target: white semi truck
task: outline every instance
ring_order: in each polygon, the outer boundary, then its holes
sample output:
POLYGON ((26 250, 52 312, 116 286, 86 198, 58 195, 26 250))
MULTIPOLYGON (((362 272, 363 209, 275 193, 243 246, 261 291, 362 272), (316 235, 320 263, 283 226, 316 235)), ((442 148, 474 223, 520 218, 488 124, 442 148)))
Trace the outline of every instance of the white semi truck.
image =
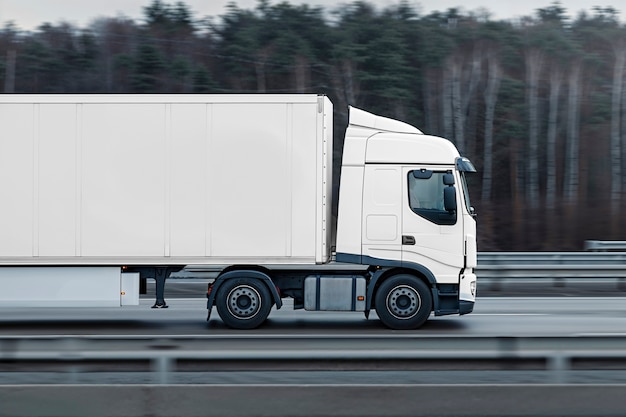
POLYGON ((165 307, 164 288, 169 273, 185 268, 218 270, 207 291, 209 316, 214 306, 226 325, 242 329, 256 328, 266 320, 272 307, 282 308, 284 298, 293 298, 293 308, 317 311, 375 311, 382 322, 391 329, 416 329, 432 315, 465 314, 473 310, 476 288, 476 223, 464 176, 475 169, 447 139, 426 135, 408 124, 351 108, 343 149, 336 220, 333 215, 333 106, 327 97, 315 95, 0 95, 0 306, 115 306, 138 303, 140 278, 156 278, 156 307, 165 307))

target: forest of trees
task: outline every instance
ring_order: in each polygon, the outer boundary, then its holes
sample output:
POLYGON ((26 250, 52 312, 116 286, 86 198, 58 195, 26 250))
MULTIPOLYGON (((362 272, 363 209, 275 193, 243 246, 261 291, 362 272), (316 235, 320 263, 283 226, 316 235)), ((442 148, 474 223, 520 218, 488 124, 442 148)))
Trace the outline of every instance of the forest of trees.
MULTIPOLYGON (((327 94, 335 105, 336 130, 338 139, 346 128, 348 104, 411 123, 426 133, 448 137, 479 169, 471 180, 472 202, 478 214, 479 250, 581 250, 585 239, 626 240, 626 53, 626 29, 613 7, 595 8, 572 19, 558 1, 536 11, 534 15, 512 21, 493 21, 487 11, 465 13, 457 9, 422 15, 405 1, 381 10, 366 2, 358 1, 334 10, 260 0, 254 9, 242 9, 232 3, 219 17, 194 16, 187 4, 156 1, 146 4, 141 22, 118 16, 97 19, 86 29, 64 23, 43 23, 37 30, 26 32, 9 20, 0 30, 0 89, 7 93, 306 93, 327 94)), ((342 143, 336 139, 336 154, 339 159, 342 143)))

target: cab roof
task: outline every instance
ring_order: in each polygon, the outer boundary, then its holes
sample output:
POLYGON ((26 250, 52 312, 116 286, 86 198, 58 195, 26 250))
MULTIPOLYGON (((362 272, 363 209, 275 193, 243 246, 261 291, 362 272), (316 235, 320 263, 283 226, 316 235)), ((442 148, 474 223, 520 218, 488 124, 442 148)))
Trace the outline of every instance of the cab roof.
POLYGON ((354 165, 361 166, 367 163, 421 164, 454 164, 456 159, 460 156, 458 150, 449 140, 435 136, 425 135, 418 129, 406 123, 372 114, 350 106, 350 118, 345 139, 342 165, 354 165))

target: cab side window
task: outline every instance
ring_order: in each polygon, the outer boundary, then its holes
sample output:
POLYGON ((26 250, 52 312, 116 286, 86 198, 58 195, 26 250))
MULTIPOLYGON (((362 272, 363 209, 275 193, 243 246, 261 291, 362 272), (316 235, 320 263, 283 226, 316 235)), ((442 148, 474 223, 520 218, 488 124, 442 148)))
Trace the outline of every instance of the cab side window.
POLYGON ((449 212, 444 209, 444 189, 446 186, 444 183, 444 176, 446 172, 435 172, 423 170, 418 171, 410 171, 408 174, 408 188, 409 204, 412 211, 427 220, 439 225, 452 225, 456 223, 456 212, 449 212))

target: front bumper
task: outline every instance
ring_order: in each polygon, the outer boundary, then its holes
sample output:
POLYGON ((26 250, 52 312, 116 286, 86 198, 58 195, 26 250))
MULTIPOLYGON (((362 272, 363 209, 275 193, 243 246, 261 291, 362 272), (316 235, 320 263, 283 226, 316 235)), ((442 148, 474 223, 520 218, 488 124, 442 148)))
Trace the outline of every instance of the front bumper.
POLYGON ((470 313, 473 311, 475 302, 471 301, 467 301, 461 300, 459 302, 459 314, 462 315, 470 313))

